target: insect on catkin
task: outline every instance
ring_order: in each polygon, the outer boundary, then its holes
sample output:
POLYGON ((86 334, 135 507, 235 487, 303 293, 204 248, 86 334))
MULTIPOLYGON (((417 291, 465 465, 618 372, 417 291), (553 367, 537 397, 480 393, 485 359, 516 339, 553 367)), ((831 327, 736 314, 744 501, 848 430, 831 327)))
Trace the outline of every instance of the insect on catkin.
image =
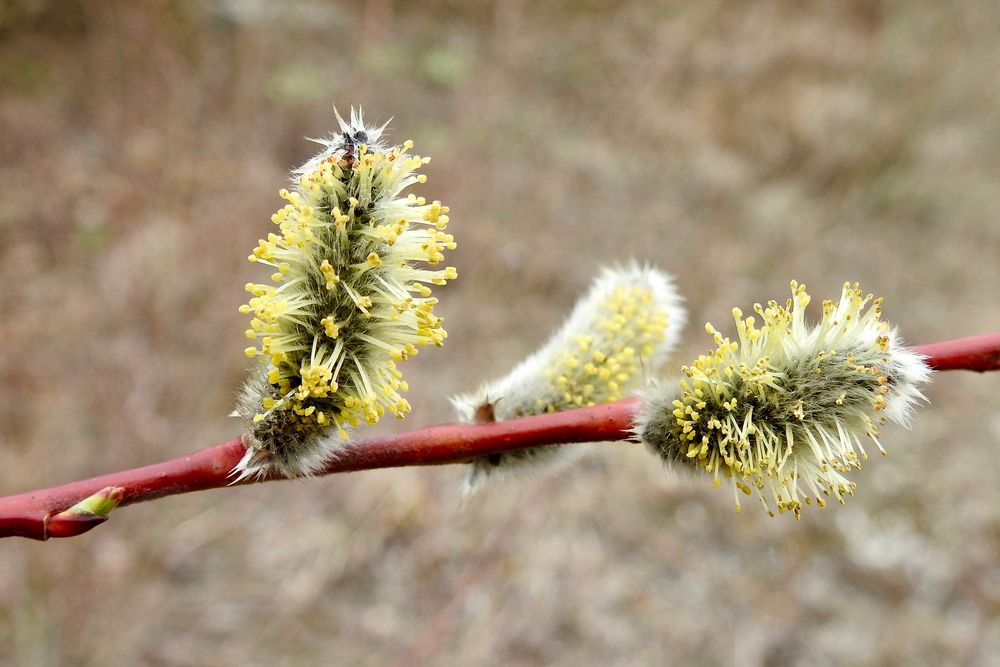
MULTIPOLYGON (((626 268, 604 270, 557 333, 540 349, 517 366, 505 377, 485 384, 475 392, 452 398, 459 420, 466 423, 496 421, 593 405, 628 397, 639 388, 645 375, 656 371, 676 343, 686 318, 680 299, 669 277, 657 269, 633 265, 626 268)), ((521 473, 553 468, 571 461, 584 449, 580 446, 566 447, 548 446, 511 451, 478 458, 471 465, 465 486, 466 494, 478 490, 490 480, 508 478, 521 473)))
POLYGON ((252 297, 239 311, 252 316, 246 335, 256 343, 245 352, 262 363, 243 388, 237 412, 248 420, 247 453, 234 472, 243 477, 275 470, 290 477, 317 471, 348 437, 347 429, 362 422, 373 424, 387 412, 401 419, 411 408, 401 394, 408 388, 395 364, 417 353, 419 347, 431 344, 441 346, 446 335, 441 318, 433 313, 437 299, 431 296, 431 285, 441 285, 457 276, 455 268, 429 269, 443 262, 445 250, 455 249, 454 238, 445 232, 448 208, 404 190, 427 179, 415 172, 431 158, 412 155, 413 141, 388 147, 382 138, 384 127, 366 127, 361 114, 352 110, 349 122, 337 115, 341 132, 319 141, 324 150, 293 173, 294 190, 279 191, 286 204, 270 218, 278 229, 259 242, 248 260, 270 267, 272 284, 247 284, 252 297))
POLYGON ((799 518, 803 502, 824 507, 829 496, 841 502, 856 489, 845 476, 867 458, 862 440, 869 440, 884 454, 877 427, 887 420, 906 425, 915 404, 924 397, 917 387, 928 380, 931 372, 921 356, 905 348, 896 329, 880 319, 882 299, 863 295, 858 284, 844 283, 840 303, 823 302, 823 318, 817 326, 806 325, 803 314, 810 300, 804 285, 791 282, 792 298, 782 307, 775 302, 753 306, 763 325, 733 309, 739 342, 725 338, 710 324, 705 325, 718 347, 682 370, 688 376, 677 385, 664 385, 652 390, 636 419, 636 432, 653 451, 667 462, 707 473, 717 488, 725 477, 730 480, 738 512, 741 508, 738 495, 755 493, 768 513, 791 511, 799 518))

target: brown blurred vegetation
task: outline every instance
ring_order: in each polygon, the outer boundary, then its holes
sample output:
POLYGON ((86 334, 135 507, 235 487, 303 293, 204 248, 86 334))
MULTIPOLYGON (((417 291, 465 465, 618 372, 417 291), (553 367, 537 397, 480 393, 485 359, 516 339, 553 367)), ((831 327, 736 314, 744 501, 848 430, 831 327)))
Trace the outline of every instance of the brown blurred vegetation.
MULTIPOLYGON (((331 105, 360 105, 433 158, 424 192, 451 205, 460 279, 441 294, 449 344, 407 363, 414 409, 406 428, 450 419, 446 397, 512 365, 554 328, 601 264, 638 257, 675 272, 694 319, 678 357, 682 362, 709 347, 700 323, 726 324, 730 307, 784 296, 791 277, 807 283, 817 298, 833 297, 848 278, 886 297, 886 313, 913 343, 1000 329, 1000 5, 991 2, 553 1, 326 3, 4 0, 0 2, 0 341, 0 492, 9 493, 166 458, 230 437, 240 426, 225 418, 244 370, 242 284, 260 276, 244 257, 265 229, 287 171, 314 150, 304 139, 333 128, 331 105)), ((888 456, 857 474, 859 498, 794 520, 732 510, 730 494, 671 476, 637 447, 606 446, 574 472, 502 488, 462 507, 459 468, 385 471, 198 494, 125 509, 83 539, 43 544, 11 540, 0 543, 0 664, 33 665, 990 665, 1000 653, 1000 390, 1000 377, 940 375, 912 432, 887 429, 888 456)))

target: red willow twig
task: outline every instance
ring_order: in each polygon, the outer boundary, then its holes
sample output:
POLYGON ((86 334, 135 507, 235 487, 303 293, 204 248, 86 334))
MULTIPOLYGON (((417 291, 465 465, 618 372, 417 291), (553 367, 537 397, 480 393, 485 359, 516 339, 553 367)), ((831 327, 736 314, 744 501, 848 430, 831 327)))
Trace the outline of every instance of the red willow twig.
MULTIPOLYGON (((627 438, 638 399, 632 398, 613 403, 508 421, 485 424, 445 424, 392 435, 359 439, 326 466, 320 475, 378 468, 457 463, 477 456, 513 449, 550 444, 620 440, 627 438)), ((120 506, 166 496, 227 486, 232 482, 231 472, 246 451, 240 436, 226 442, 172 460, 0 499, 0 537, 21 536, 43 540, 52 537, 71 537, 85 532, 105 520, 106 516, 63 511, 83 499, 100 492, 118 494, 120 506)), ((244 483, 284 478, 278 476, 241 482, 244 483)))
POLYGON ((981 372, 1000 370, 1000 331, 986 334, 948 340, 914 347, 916 351, 928 357, 928 364, 933 368, 940 371, 953 370, 969 370, 981 372))
MULTIPOLYGON (((106 520, 111 507, 136 503, 165 496, 228 486, 231 482, 230 473, 246 451, 240 436, 231 440, 176 459, 0 499, 0 537, 21 536, 40 540, 80 535, 106 520), (108 500, 105 511, 91 509, 108 500), (86 498, 92 505, 83 506, 86 498)), ((632 419, 640 402, 637 397, 606 404, 488 424, 445 424, 397 434, 357 440, 327 465, 320 475, 369 469, 464 462, 473 457, 541 445, 624 440, 632 439, 632 419)), ((929 365, 938 370, 1000 371, 1000 332, 914 347, 915 351, 927 356, 929 365)), ((242 482, 269 481, 277 476, 242 482)))

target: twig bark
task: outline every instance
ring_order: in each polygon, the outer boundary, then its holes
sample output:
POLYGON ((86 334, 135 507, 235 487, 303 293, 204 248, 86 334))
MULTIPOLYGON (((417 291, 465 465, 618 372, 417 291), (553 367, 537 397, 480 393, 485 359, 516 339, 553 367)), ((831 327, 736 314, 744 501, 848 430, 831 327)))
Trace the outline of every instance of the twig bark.
MULTIPOLYGON (((491 424, 445 424, 393 435, 358 439, 328 464, 321 474, 391 467, 456 463, 478 456, 513 449, 550 444, 620 440, 627 438, 638 399, 631 398, 609 404, 491 424)), ((120 506, 188 492, 224 487, 232 482, 231 472, 246 450, 239 437, 179 458, 0 499, 0 537, 20 536, 43 540, 53 537, 69 537, 81 534, 101 523, 106 517, 94 516, 80 517, 63 511, 79 501, 109 488, 120 489, 120 506)), ((267 477, 242 481, 248 483, 284 478, 267 477)))
MULTIPOLYGON (((640 399, 632 398, 603 405, 486 424, 447 424, 391 435, 355 440, 319 474, 326 474, 379 468, 456 463, 493 453, 543 445, 626 440, 632 439, 632 420, 640 399)), ((246 452, 241 436, 176 459, 8 497, 0 498, 0 537, 21 536, 39 540, 80 535, 104 521, 107 516, 72 510, 79 502, 97 494, 112 497, 122 506, 166 496, 227 486, 231 483, 231 471, 246 452)), ((914 347, 915 351, 927 356, 929 365, 938 370, 1000 370, 1000 332, 914 347)), ((243 482, 269 481, 278 477, 267 477, 243 482)))
POLYGON ((1000 331, 986 334, 955 339, 918 346, 913 349, 928 357, 928 363, 935 369, 940 371, 953 370, 970 370, 980 372, 1000 370, 1000 331))

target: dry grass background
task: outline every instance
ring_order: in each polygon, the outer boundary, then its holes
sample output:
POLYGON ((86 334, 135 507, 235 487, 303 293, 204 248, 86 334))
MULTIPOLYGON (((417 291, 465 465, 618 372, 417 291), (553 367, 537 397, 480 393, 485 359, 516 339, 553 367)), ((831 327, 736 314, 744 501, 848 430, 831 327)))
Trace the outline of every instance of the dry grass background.
MULTIPOLYGON (((243 372, 243 282, 260 276, 244 257, 267 226, 286 172, 313 150, 304 139, 332 128, 331 103, 362 106, 434 158, 425 192, 452 205, 460 279, 441 294, 449 344, 406 363, 414 408, 407 428, 450 419, 446 397, 514 364, 556 325, 600 264, 637 257, 674 271, 694 318, 678 358, 688 360, 711 344, 700 323, 726 324, 730 307, 783 296, 793 276, 826 299, 848 278, 887 297, 887 313, 914 343, 1000 328, 1000 6, 990 2, 569 2, 270 3, 7 0, 0 2, 0 341, 0 491, 10 493, 174 456, 229 437, 239 426, 225 417, 243 372)), ((47 543, 10 540, 0 543, 0 663, 7 665, 1000 665, 1000 378, 956 373, 939 376, 912 431, 887 430, 888 456, 857 474, 860 495, 846 506, 808 512, 801 521, 732 511, 730 494, 670 476, 638 447, 610 446, 568 475, 510 486, 462 508, 458 467, 385 471, 204 493, 128 508, 82 539, 47 543)))

